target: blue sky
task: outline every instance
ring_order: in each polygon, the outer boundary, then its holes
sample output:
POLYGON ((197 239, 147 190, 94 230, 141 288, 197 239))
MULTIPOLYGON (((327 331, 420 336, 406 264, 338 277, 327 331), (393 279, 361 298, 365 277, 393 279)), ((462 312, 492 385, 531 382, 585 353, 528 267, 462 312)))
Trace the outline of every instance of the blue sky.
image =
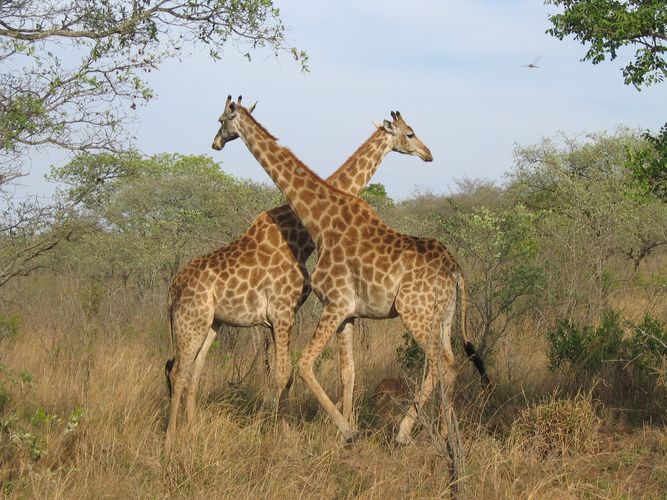
MULTIPOLYGON (((135 130, 138 148, 145 153, 174 152, 209 155, 221 162, 224 170, 238 176, 269 183, 267 176, 239 140, 217 153, 210 148, 226 95, 243 95, 245 103, 259 101, 255 116, 265 127, 324 178, 338 166, 373 132, 372 121, 380 122, 392 110, 400 110, 415 132, 433 150, 434 162, 427 164, 415 158, 390 153, 372 181, 384 183, 391 197, 402 199, 421 189, 444 194, 455 188, 454 179, 464 177, 500 180, 511 169, 514 144, 529 145, 561 131, 572 134, 614 129, 619 125, 656 130, 666 121, 667 83, 640 91, 624 85, 620 69, 630 58, 630 50, 616 61, 596 65, 580 61, 586 49, 572 40, 560 41, 544 33, 549 26, 547 16, 555 8, 538 1, 351 1, 315 0, 294 2, 276 1, 284 21, 290 28, 289 43, 309 52, 311 73, 303 74, 287 54, 276 59, 268 52, 255 53, 250 63, 230 44, 221 61, 213 62, 204 51, 166 64, 149 78, 158 98, 141 109, 135 130), (532 62, 539 53, 541 69, 528 69, 519 66, 532 62)), ((33 173, 26 182, 33 182, 49 168, 41 159, 33 162, 33 173)))

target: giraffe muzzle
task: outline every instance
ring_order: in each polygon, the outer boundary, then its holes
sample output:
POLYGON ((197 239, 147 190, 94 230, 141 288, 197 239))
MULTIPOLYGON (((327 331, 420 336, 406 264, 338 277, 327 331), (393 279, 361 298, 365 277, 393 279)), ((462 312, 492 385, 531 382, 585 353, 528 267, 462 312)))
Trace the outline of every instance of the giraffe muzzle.
POLYGON ((224 145, 224 143, 220 138, 216 136, 212 144, 212 149, 219 151, 223 149, 224 145))
POLYGON ((426 162, 430 162, 433 161, 433 157, 430 151, 431 150, 425 149, 425 151, 421 151, 419 152, 419 156, 422 160, 426 162))

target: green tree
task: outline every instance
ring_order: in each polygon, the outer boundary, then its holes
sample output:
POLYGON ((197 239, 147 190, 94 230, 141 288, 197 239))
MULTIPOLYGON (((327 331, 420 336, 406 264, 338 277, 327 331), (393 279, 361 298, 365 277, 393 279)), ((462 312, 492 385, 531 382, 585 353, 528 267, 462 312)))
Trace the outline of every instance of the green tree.
POLYGON ((667 3, 663 0, 631 0, 623 2, 616 0, 547 0, 547 2, 564 8, 563 12, 548 16, 553 26, 546 32, 560 39, 572 35, 584 45, 589 44, 588 50, 583 59, 597 64, 607 59, 614 60, 621 48, 628 46, 638 47, 634 55, 634 60, 626 65, 622 70, 625 83, 634 85, 637 89, 662 81, 667 73, 667 62, 664 57, 667 52, 667 3))
POLYGON ((55 257, 57 266, 68 266, 77 273, 86 268, 98 279, 116 277, 125 280, 132 276, 150 286, 155 279, 169 280, 185 260, 229 241, 244 230, 258 213, 282 202, 278 190, 247 181, 241 181, 221 171, 218 164, 207 156, 186 156, 175 154, 163 154, 145 158, 135 153, 121 156, 81 154, 67 165, 53 170, 51 177, 69 185, 69 190, 61 195, 79 197, 82 186, 88 185, 91 178, 107 177, 95 191, 87 191, 78 216, 78 230, 66 250, 55 257))
POLYGON ((136 107, 155 96, 145 79, 146 74, 157 69, 167 59, 183 56, 199 47, 206 47, 214 60, 220 58, 224 47, 231 45, 242 49, 248 58, 257 49, 266 48, 276 53, 289 52, 307 70, 305 53, 285 44, 286 29, 272 0, 68 0, 60 2, 37 0, 0 1, 0 206, 4 207, 0 222, 0 286, 12 277, 27 274, 39 266, 33 262, 51 250, 69 233, 68 221, 87 192, 99 191, 100 177, 89 177, 89 184, 79 183, 79 195, 47 205, 37 200, 16 202, 10 185, 25 173, 24 166, 32 153, 43 148, 57 148, 75 153, 110 153, 116 157, 132 147, 132 136, 127 126, 134 120, 136 107))
POLYGON ((646 141, 644 147, 634 150, 628 150, 628 160, 627 165, 635 182, 637 187, 643 195, 654 195, 667 202, 667 124, 665 124, 657 135, 653 136, 648 132, 644 133, 643 137, 646 141))
POLYGON ((360 196, 373 206, 376 210, 380 210, 392 207, 394 204, 393 200, 389 196, 384 185, 380 183, 371 183, 361 191, 360 196))
POLYGON ((448 232, 447 241, 453 243, 457 255, 462 261, 468 283, 469 299, 472 309, 471 319, 476 325, 471 331, 479 333, 480 354, 491 349, 507 330, 508 326, 531 307, 531 301, 522 299, 535 293, 541 281, 542 269, 536 258, 539 247, 533 214, 521 205, 492 210, 481 205, 470 210, 457 210, 454 215, 445 220, 443 224, 448 232))
POLYGON ((645 141, 635 132, 622 130, 614 134, 591 134, 586 139, 566 137, 546 139, 535 145, 517 148, 515 152, 515 168, 508 176, 508 195, 536 213, 540 239, 549 243, 542 245, 541 259, 548 264, 549 285, 545 289, 550 291, 546 299, 565 308, 565 316, 571 315, 578 306, 586 306, 593 318, 609 306, 608 301, 613 294, 631 285, 643 260, 660 247, 667 243, 667 205, 653 196, 637 196, 626 167, 628 155, 645 149, 645 141), (627 267, 627 259, 631 259, 635 265, 627 267))

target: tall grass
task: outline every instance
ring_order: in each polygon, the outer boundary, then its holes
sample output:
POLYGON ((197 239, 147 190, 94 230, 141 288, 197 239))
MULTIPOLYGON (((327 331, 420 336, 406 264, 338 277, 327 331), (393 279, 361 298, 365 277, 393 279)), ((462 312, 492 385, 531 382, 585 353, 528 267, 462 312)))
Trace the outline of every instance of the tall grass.
MULTIPOLYGON (((302 383, 297 380, 291 393, 291 424, 289 430, 272 423, 273 380, 262 362, 253 361, 264 330, 224 330, 208 358, 198 399, 198 414, 192 429, 180 430, 173 458, 167 462, 162 455, 167 399, 162 369, 169 352, 166 317, 160 291, 138 299, 128 289, 106 289, 99 295, 92 284, 60 278, 49 282, 44 277, 23 283, 14 295, 11 309, 21 317, 17 329, 0 340, 0 362, 4 368, 0 388, 0 478, 2 495, 9 498, 278 497, 336 498, 443 497, 449 490, 448 463, 431 432, 437 404, 430 405, 411 445, 398 449, 391 444, 391 426, 400 415, 384 414, 372 396, 382 379, 407 377, 396 361, 403 331, 399 321, 361 322, 355 334, 356 385, 355 405, 364 437, 352 447, 341 447, 339 435, 302 383)), ((574 396, 558 392, 559 376, 548 371, 543 337, 533 334, 538 325, 528 319, 498 345, 491 363, 494 393, 481 391, 477 375, 460 353, 456 404, 468 461, 459 486, 462 496, 500 498, 661 497, 667 489, 667 432, 660 426, 629 427, 591 394, 574 396)), ((318 362, 317 375, 334 400, 340 397, 336 350, 333 343, 318 362)), ((317 315, 317 303, 308 303, 303 309, 292 348, 297 360, 317 315)))

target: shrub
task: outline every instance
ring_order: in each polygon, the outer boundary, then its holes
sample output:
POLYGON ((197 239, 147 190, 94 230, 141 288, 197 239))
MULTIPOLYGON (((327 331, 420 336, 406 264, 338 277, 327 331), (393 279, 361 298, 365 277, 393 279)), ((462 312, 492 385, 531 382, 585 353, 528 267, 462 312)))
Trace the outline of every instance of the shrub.
POLYGON ((604 313, 600 325, 596 328, 589 325, 580 327, 569 320, 558 320, 555 329, 547 332, 548 350, 548 357, 551 370, 555 370, 565 362, 590 374, 595 374, 600 372, 605 362, 614 362, 625 368, 632 366, 646 372, 654 372, 661 367, 667 356, 667 326, 646 313, 641 323, 636 325, 622 318, 618 312, 609 310, 604 313))
POLYGON ((593 451, 597 445, 597 434, 601 424, 601 420, 597 415, 595 406, 590 393, 588 395, 578 394, 572 399, 558 399, 555 394, 545 401, 521 410, 517 419, 513 424, 510 432, 509 443, 524 450, 535 454, 541 458, 570 455, 578 452, 589 453, 593 451))
POLYGON ((609 310, 604 313, 600 325, 596 328, 589 325, 579 327, 570 320, 558 320, 555 329, 547 332, 549 366, 552 371, 559 367, 566 362, 590 374, 599 373, 605 361, 620 359, 624 333, 621 316, 616 312, 609 310))

